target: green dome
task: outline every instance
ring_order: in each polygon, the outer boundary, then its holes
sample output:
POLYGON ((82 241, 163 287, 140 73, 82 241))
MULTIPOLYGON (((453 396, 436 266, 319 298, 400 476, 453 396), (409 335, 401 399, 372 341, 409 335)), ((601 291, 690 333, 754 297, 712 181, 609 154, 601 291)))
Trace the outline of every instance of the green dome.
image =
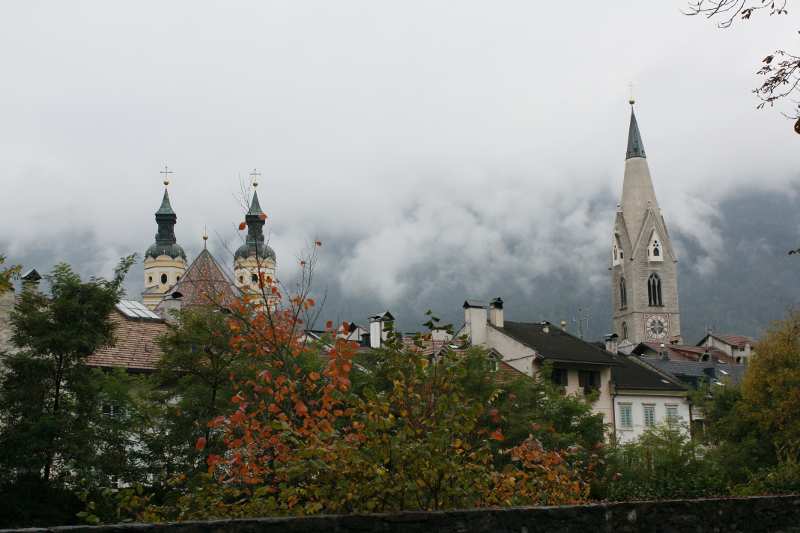
POLYGON ((156 242, 148 248, 144 255, 144 259, 152 258, 154 259, 161 255, 167 255, 173 259, 180 257, 186 260, 186 255, 181 246, 175 243, 161 243, 156 242))
MULTIPOLYGON (((234 256, 234 260, 242 259, 245 260, 255 255, 256 247, 253 243, 245 243, 237 249, 234 256)), ((258 249, 259 255, 261 259, 268 259, 274 262, 276 259, 276 255, 273 249, 267 245, 259 244, 258 249)))

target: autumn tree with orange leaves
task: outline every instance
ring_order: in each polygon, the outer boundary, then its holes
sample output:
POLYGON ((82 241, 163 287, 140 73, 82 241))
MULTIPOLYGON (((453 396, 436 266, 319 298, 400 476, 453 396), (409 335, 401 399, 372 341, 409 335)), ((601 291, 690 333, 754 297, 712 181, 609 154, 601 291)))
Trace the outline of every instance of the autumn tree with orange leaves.
MULTIPOLYGON (((208 423, 223 434, 225 452, 208 454, 208 475, 173 504, 147 507, 137 519, 160 520, 443 509, 494 506, 574 503, 587 500, 592 464, 582 464, 568 451, 548 451, 533 437, 505 451, 514 459, 503 469, 496 468, 489 442, 503 440, 502 430, 486 428, 502 416, 493 405, 500 389, 486 402, 464 393, 465 364, 453 351, 432 363, 403 342, 400 335, 390 330, 388 340, 378 354, 390 370, 391 389, 379 391, 364 387, 357 395, 350 379, 357 345, 338 337, 329 322, 332 338, 325 350, 317 351, 305 340, 304 325, 317 314, 309 289, 319 242, 301 260, 303 279, 287 297, 274 280, 262 279, 262 291, 276 303, 253 312, 248 298, 230 305, 231 346, 250 358, 247 372, 232 376, 235 390, 230 410, 208 423)), ((205 449, 205 438, 198 439, 197 449, 205 449)))

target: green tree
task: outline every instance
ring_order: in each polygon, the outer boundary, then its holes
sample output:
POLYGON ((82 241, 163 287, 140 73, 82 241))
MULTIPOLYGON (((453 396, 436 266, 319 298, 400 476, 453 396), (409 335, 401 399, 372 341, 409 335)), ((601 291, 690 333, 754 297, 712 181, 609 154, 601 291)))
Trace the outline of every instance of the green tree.
POLYGON ((688 498, 727 494, 729 489, 705 454, 705 450, 699 441, 692 439, 685 424, 679 427, 664 421, 655 425, 633 441, 622 443, 611 443, 606 451, 604 475, 595 483, 595 490, 601 499, 614 500, 643 499, 688 498))
MULTIPOLYGON (((20 274, 21 268, 20 264, 8 267, 3 267, 3 269, 0 273, 0 295, 11 289, 12 285, 11 281, 20 274)), ((5 255, 0 254, 0 265, 4 264, 6 259, 5 255)))
POLYGON ((207 458, 210 453, 222 453, 225 447, 220 433, 207 423, 223 413, 235 391, 232 376, 242 375, 250 364, 247 352, 232 346, 232 323, 242 325, 241 321, 213 305, 190 310, 182 310, 177 313, 175 323, 167 334, 158 340, 162 353, 157 364, 157 379, 164 385, 158 388, 142 387, 137 400, 140 409, 150 414, 143 419, 147 424, 141 430, 143 461, 149 464, 150 473, 164 483, 179 474, 190 476, 205 471, 207 458), (203 451, 197 450, 193 444, 201 436, 207 443, 203 451))
POLYGON ((59 264, 45 279, 50 285, 51 297, 31 290, 23 292, 18 309, 10 314, 14 330, 11 342, 21 350, 13 355, 3 354, 1 362, 5 370, 0 383, 0 417, 4 421, 0 431, 0 463, 14 471, 40 476, 44 481, 67 475, 67 465, 90 465, 95 450, 93 437, 96 423, 99 385, 86 368, 86 359, 99 348, 114 342, 114 325, 109 316, 123 293, 121 284, 136 256, 129 256, 121 261, 112 279, 92 278, 86 282, 66 264, 59 264))
POLYGON ((757 346, 755 356, 751 359, 747 373, 743 380, 741 408, 745 420, 755 424, 762 439, 772 444, 779 458, 800 461, 800 356, 800 310, 792 308, 784 319, 772 322, 757 346))

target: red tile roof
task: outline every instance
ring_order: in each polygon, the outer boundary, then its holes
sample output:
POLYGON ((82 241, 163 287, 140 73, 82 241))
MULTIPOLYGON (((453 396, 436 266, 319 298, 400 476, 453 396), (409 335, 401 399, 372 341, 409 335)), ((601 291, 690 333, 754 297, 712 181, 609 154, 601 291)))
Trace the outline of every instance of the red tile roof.
MULTIPOLYGON (((706 353, 710 355, 716 355, 720 363, 729 364, 734 364, 735 360, 720 349, 713 347, 682 345, 677 345, 669 344, 664 346, 664 351, 666 351, 668 359, 672 361, 688 361, 699 362, 706 353)), ((644 342, 643 344, 654 351, 661 352, 662 350, 659 342, 644 342)))
POLYGON ((748 344, 753 348, 757 343, 756 341, 746 336, 742 335, 732 335, 716 334, 712 334, 713 337, 720 340, 728 345, 735 346, 739 348, 743 348, 748 344))
POLYGON ((88 358, 87 365, 91 367, 109 368, 121 367, 128 371, 141 372, 148 372, 153 371, 161 351, 156 341, 157 337, 164 335, 168 332, 170 327, 166 322, 158 323, 129 320, 117 312, 111 314, 111 320, 117 324, 116 336, 118 341, 115 346, 102 348, 88 358))

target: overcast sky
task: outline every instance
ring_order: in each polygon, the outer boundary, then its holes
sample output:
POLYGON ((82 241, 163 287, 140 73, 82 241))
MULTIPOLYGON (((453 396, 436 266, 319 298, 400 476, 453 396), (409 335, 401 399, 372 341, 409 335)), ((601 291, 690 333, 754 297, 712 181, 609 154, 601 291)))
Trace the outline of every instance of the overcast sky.
MULTIPOLYGON (((238 247, 242 183, 258 168, 259 194, 278 259, 278 277, 291 280, 304 242, 322 240, 319 272, 342 298, 365 300, 374 313, 431 291, 456 291, 459 298, 491 299, 497 280, 504 280, 504 300, 536 301, 536 277, 564 269, 579 270, 590 287, 609 284, 606 266, 615 206, 620 197, 630 110, 628 83, 633 82, 637 116, 661 208, 669 228, 697 240, 707 255, 692 265, 712 276, 721 243, 715 222, 721 200, 757 189, 794 195, 800 178, 796 135, 778 109, 756 110, 757 70, 763 57, 778 48, 799 51, 797 18, 758 16, 722 31, 712 21, 683 15, 684 1, 458 2, 321 1, 317 2, 4 2, 0 8, 0 165, 3 205, 0 215, 0 249, 13 262, 47 271, 60 259, 78 265, 84 274, 108 275, 120 256, 143 251, 155 240, 154 214, 163 196, 162 171, 168 165, 178 241, 193 259, 202 247, 203 226, 209 226, 209 247, 226 262, 222 241, 238 247)), ((140 270, 130 292, 141 290, 140 270)))

